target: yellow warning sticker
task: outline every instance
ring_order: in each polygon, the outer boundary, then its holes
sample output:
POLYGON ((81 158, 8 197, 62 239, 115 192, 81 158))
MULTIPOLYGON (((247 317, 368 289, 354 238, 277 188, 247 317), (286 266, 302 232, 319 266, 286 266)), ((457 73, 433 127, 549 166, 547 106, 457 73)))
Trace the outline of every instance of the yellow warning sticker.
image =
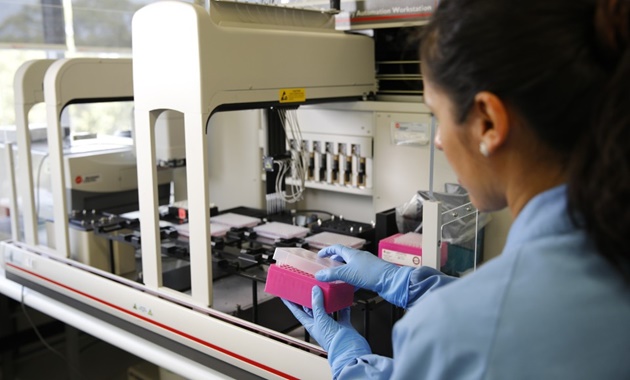
POLYGON ((280 89, 279 94, 279 99, 280 103, 303 102, 306 100, 305 89, 303 88, 293 88, 291 89, 280 89))

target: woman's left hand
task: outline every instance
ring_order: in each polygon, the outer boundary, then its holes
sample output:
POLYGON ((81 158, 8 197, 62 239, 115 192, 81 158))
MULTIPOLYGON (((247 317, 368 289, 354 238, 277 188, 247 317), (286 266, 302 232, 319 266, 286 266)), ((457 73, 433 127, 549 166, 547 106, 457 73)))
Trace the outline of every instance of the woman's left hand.
POLYGON ((323 292, 318 286, 314 286, 312 292, 312 300, 313 310, 305 308, 286 300, 282 300, 289 309, 310 334, 321 346, 325 350, 329 353, 328 358, 334 374, 338 373, 347 365, 353 362, 362 355, 367 355, 371 354, 371 349, 368 343, 352 326, 350 320, 350 308, 341 309, 338 313, 338 321, 336 321, 325 312, 324 305, 323 292))

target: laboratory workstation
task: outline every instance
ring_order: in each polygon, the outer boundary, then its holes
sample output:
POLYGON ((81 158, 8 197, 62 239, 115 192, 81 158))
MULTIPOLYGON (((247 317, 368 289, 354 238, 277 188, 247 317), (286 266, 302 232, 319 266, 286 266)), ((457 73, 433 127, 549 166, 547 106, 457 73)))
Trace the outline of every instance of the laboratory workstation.
MULTIPOLYGON (((129 1, 129 8, 111 10, 121 23, 102 24, 110 33, 125 34, 117 46, 91 45, 82 29, 104 20, 83 15, 98 2, 60 1, 32 2, 38 10, 0 0, 0 32, 16 26, 21 13, 36 12, 45 37, 40 43, 0 40, 0 53, 13 56, 14 68, 3 72, 0 122, 0 294, 2 298, 2 367, 7 380, 17 370, 25 328, 17 315, 25 306, 140 358, 163 370, 144 375, 138 368, 127 372, 128 379, 226 379, 332 379, 326 347, 312 337, 285 302, 313 309, 311 294, 314 285, 321 287, 326 313, 338 319, 349 308, 349 323, 368 342, 374 354, 392 357, 392 328, 407 312, 375 292, 338 281, 320 282, 314 274, 347 264, 317 253, 337 244, 365 252, 400 267, 432 268, 454 277, 464 277, 501 252, 511 221, 509 213, 479 213, 434 141, 438 123, 424 103, 419 51, 421 31, 437 5, 433 0, 279 1, 129 1), (51 41, 52 29, 66 38, 51 41)), ((80 373, 84 367, 79 371, 68 370, 65 378, 100 378, 80 373)))

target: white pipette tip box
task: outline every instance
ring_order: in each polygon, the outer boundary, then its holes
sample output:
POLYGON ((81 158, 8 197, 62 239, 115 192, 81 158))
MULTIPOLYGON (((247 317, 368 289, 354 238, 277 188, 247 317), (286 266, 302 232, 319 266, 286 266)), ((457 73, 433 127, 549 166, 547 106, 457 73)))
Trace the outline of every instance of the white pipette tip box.
POLYGON ((317 249, 321 249, 332 245, 339 244, 349 247, 357 249, 361 248, 365 245, 366 241, 365 239, 329 232, 322 232, 303 239, 308 242, 310 246, 317 249))
POLYGON ((305 237, 310 230, 308 228, 284 223, 276 222, 270 222, 254 227, 254 231, 260 236, 273 239, 282 239, 301 238, 305 237))
POLYGON ((321 288, 324 296, 324 308, 328 314, 342 309, 351 306, 354 298, 354 286, 340 281, 330 282, 321 282, 315 279, 314 275, 318 270, 344 265, 343 263, 326 258, 319 258, 316 253, 300 248, 276 248, 273 258, 276 260, 276 264, 272 264, 268 271, 265 292, 304 306, 312 308, 312 288, 316 285, 321 288))
POLYGON ((259 224, 262 221, 258 218, 251 217, 234 213, 227 213, 219 215, 210 218, 211 222, 225 225, 236 228, 253 227, 259 224))
MULTIPOLYGON (((230 227, 226 225, 215 223, 210 223, 209 227, 211 236, 216 237, 221 237, 225 236, 230 229, 230 227)), ((179 234, 185 237, 189 237, 190 233, 189 228, 189 223, 184 223, 186 224, 176 225, 175 228, 179 234)))

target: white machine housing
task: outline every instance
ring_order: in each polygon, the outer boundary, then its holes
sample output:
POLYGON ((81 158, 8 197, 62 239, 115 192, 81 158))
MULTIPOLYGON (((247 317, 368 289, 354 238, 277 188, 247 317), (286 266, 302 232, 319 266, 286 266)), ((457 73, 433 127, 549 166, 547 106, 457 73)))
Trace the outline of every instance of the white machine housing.
MULTIPOLYGON (((84 209, 103 211, 117 214, 137 210, 137 173, 136 156, 130 138, 113 138, 96 138, 77 141, 69 145, 65 145, 63 151, 63 163, 65 175, 64 183, 68 200, 68 214, 74 210, 80 211, 84 209)), ((45 170, 36 170, 32 173, 36 178, 36 192, 40 192, 38 219, 50 220, 54 219, 52 212, 54 202, 49 198, 40 194, 51 194, 50 177, 45 170)), ((158 179, 161 204, 168 202, 170 195, 170 185, 172 178, 172 171, 168 168, 162 168, 158 173, 158 179)), ((31 143, 31 160, 39 166, 47 168, 46 162, 49 152, 47 143, 31 143)))
POLYGON ((208 307, 212 302, 212 280, 208 210, 210 205, 208 190, 206 127, 212 113, 220 110, 258 108, 265 106, 297 106, 307 102, 362 98, 376 90, 373 41, 365 36, 344 34, 335 30, 332 14, 317 11, 220 1, 211 1, 209 12, 199 6, 173 1, 164 1, 144 7, 135 14, 132 25, 134 56, 133 60, 136 115, 135 126, 141 200, 142 261, 145 285, 155 289, 162 288, 158 211, 155 190, 156 183, 154 126, 156 117, 164 110, 174 110, 184 114, 187 158, 190 235, 192 302, 208 307))

